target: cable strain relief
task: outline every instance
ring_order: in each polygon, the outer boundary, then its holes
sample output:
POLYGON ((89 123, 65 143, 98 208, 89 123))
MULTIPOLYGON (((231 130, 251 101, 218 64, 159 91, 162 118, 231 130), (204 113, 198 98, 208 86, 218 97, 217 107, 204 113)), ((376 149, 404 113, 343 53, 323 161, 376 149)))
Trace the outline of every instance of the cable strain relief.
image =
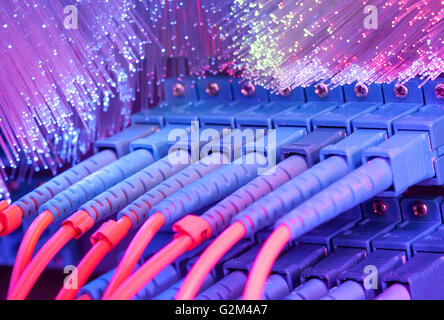
POLYGON ((92 228, 95 222, 93 218, 90 216, 88 212, 81 210, 83 211, 78 211, 69 217, 69 218, 62 222, 62 226, 68 226, 72 227, 76 234, 75 234, 74 238, 77 239, 79 238, 89 230, 92 228))
POLYGON ((111 250, 120 242, 126 233, 127 232, 122 232, 122 226, 118 224, 115 220, 109 220, 101 225, 99 229, 89 238, 93 246, 100 241, 105 241, 111 246, 111 250))
MULTIPOLYGON (((11 205, 13 206, 7 207, 2 211, 0 213, 0 222, 2 226, 2 230, 0 232, 0 236, 5 236, 11 233, 17 229, 18 228, 19 228, 22 222, 22 218, 23 212, 20 207, 16 205, 11 205)), ((4 203, 3 206, 4 208, 4 203)))
POLYGON ((176 233, 175 238, 185 235, 189 237, 192 241, 192 244, 188 250, 192 250, 198 246, 205 241, 208 240, 212 233, 211 225, 204 219, 198 216, 192 215, 188 215, 183 218, 175 223, 172 228, 176 233))

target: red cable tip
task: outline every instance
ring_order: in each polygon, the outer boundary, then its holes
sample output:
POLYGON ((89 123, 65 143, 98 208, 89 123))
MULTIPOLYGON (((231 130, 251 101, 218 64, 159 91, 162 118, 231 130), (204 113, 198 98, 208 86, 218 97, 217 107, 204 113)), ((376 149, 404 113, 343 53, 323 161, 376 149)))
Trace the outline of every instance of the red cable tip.
POLYGON ((282 250, 291 239, 291 232, 287 226, 281 225, 271 233, 271 234, 265 242, 258 254, 255 260, 252 268, 249 274, 243 296, 243 300, 260 300, 262 296, 264 287, 273 265, 282 250))
MULTIPOLYGON (((1 227, 0 236, 5 236, 16 230, 21 225, 22 221, 23 212, 21 208, 20 207, 16 205, 11 205, 13 206, 7 207, 3 210, 0 210, 0 221, 1 227)), ((2 207, 4 207, 4 204, 2 204, 2 207)))

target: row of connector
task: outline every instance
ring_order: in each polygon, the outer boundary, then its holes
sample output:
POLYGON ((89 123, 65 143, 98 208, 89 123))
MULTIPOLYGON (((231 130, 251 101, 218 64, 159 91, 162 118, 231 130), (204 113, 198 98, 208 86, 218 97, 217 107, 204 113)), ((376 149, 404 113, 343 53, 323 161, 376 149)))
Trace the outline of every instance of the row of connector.
MULTIPOLYGON (((133 229, 142 226, 133 241, 140 258, 149 242, 145 233, 172 224, 176 235, 173 241, 141 265, 137 272, 128 278, 137 261, 116 268, 118 276, 107 274, 113 289, 101 290, 105 298, 130 298, 147 290, 159 294, 164 275, 169 286, 190 272, 190 279, 199 272, 200 285, 178 294, 178 299, 194 296, 206 286, 212 289, 204 271, 186 267, 194 259, 199 266, 210 248, 205 249, 211 239, 235 234, 233 242, 214 263, 220 270, 212 275, 214 281, 235 281, 241 288, 247 281, 247 273, 258 250, 257 244, 270 234, 270 225, 286 229, 285 252, 277 261, 295 251, 294 263, 282 262, 292 269, 279 278, 274 274, 284 274, 270 267, 272 274, 262 296, 270 298, 283 298, 282 292, 274 294, 278 283, 285 283, 288 295, 300 282, 318 278, 325 286, 325 294, 340 281, 355 287, 360 284, 366 298, 374 298, 390 281, 405 284, 407 280, 393 277, 395 268, 409 265, 419 254, 413 243, 441 226, 441 205, 434 207, 441 197, 400 198, 413 185, 438 186, 444 184, 444 110, 439 104, 439 81, 429 83, 421 90, 415 80, 404 84, 366 86, 359 84, 330 89, 322 83, 311 88, 289 90, 280 96, 270 94, 261 88, 224 78, 210 78, 199 82, 188 80, 169 82, 168 100, 151 111, 133 115, 133 127, 115 136, 95 143, 96 155, 53 179, 11 205, 3 202, 0 215, 1 232, 4 236, 19 227, 23 218, 39 215, 25 234, 13 273, 9 294, 12 299, 25 298, 45 266, 70 239, 81 237, 98 222, 116 215, 118 220, 108 220, 90 237, 94 248, 106 255, 133 229), (374 266, 383 279, 377 277, 377 291, 368 292, 363 286, 363 273, 356 276, 358 267, 374 266), (51 223, 62 221, 61 233, 57 232, 31 260, 38 238, 51 223), (242 134, 243 129, 264 129, 260 136, 242 134), (242 260, 235 269, 226 266, 247 254, 249 260, 242 260), (347 269, 338 267, 326 275, 327 265, 341 264, 347 269), (160 257, 178 266, 157 265, 160 257), (346 269, 354 270, 356 279, 344 277, 346 269), (306 273, 324 262, 325 266, 311 275, 306 273), (172 163, 170 157, 173 152, 183 161, 172 163), (39 252, 56 248, 52 255, 39 252), (261 165, 267 168, 266 174, 259 174, 261 165), (233 144, 240 134, 241 146, 233 144), (233 260, 244 249, 250 250, 233 260), (196 261, 196 252, 203 255, 196 261)), ((79 290, 63 288, 59 298, 75 297, 79 290)), ((419 297, 409 282, 406 290, 413 299, 419 297)), ((81 276, 84 284, 92 271, 81 276)), ((340 285, 333 291, 341 297, 340 285)), ((129 260, 127 252, 121 260, 129 260)), ((304 297, 295 291, 293 296, 304 297)), ((89 297, 100 297, 90 292, 89 297)), ((187 280, 181 285, 187 288, 187 280)))

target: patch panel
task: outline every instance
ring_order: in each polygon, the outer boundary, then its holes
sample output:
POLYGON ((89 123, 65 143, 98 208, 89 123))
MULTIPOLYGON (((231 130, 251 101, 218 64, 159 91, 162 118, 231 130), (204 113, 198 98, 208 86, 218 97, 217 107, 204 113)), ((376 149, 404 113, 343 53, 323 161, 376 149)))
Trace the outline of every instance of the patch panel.
POLYGON ((175 299, 222 300, 247 298, 298 300, 443 299, 443 292, 438 284, 442 281, 443 196, 437 191, 443 183, 444 133, 444 103, 433 91, 439 79, 420 88, 416 79, 405 84, 408 94, 401 97, 393 84, 370 85, 366 96, 356 94, 355 84, 339 86, 322 95, 318 87, 296 88, 280 95, 272 94, 263 88, 222 75, 198 80, 189 78, 167 80, 166 100, 154 109, 133 114, 131 127, 121 133, 95 142, 95 155, 52 179, 13 203, 0 202, 2 263, 12 264, 17 255, 8 294, 8 299, 25 299, 41 274, 56 256, 63 261, 50 265, 59 269, 70 264, 77 264, 76 274, 67 278, 67 284, 77 281, 74 287, 61 284, 57 299, 175 299), (106 255, 114 259, 95 279, 88 281, 106 255), (73 240, 90 236, 91 246, 84 253, 73 240), (119 244, 126 246, 126 250, 118 252, 119 244))

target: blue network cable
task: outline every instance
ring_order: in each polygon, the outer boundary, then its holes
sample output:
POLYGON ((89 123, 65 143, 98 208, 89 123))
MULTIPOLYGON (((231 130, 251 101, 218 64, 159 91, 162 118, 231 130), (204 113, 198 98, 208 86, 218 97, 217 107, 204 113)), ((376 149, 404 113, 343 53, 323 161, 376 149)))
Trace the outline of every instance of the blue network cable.
POLYGON ((243 237, 247 237, 267 226, 294 207, 347 174, 352 169, 360 164, 359 156, 367 148, 383 141, 386 135, 384 130, 359 130, 353 134, 330 147, 325 147, 321 153, 330 154, 334 149, 337 154, 345 153, 346 157, 338 155, 329 157, 289 181, 243 210, 232 219, 233 224, 216 239, 198 260, 190 272, 177 298, 183 299, 190 299, 194 297, 199 289, 199 285, 221 256, 243 237))
POLYGON ((136 228, 143 224, 129 246, 126 252, 132 252, 131 255, 125 254, 122 259, 112 280, 105 296, 110 292, 112 288, 118 284, 129 275, 132 270, 152 238, 151 234, 159 229, 164 224, 164 220, 163 216, 150 214, 153 207, 177 192, 220 168, 231 158, 231 154, 215 152, 195 164, 191 165, 165 181, 158 186, 141 196, 135 201, 119 212, 118 219, 121 220, 125 218, 131 220, 131 228, 136 228))
MULTIPOLYGON (((204 208, 209 205, 222 199, 255 178, 261 165, 267 165, 269 160, 269 156, 278 151, 284 145, 293 142, 301 137, 305 133, 305 129, 299 128, 300 129, 282 127, 276 130, 276 142, 269 144, 270 134, 261 139, 264 141, 257 141, 246 145, 246 154, 240 159, 236 160, 233 164, 224 166, 217 170, 213 173, 187 186, 163 201, 151 209, 150 215, 161 217, 162 225, 172 223, 186 215, 193 213, 204 208)), ((168 247, 174 246, 174 241, 161 251, 166 251, 168 247)), ((133 275, 137 276, 139 270, 144 270, 146 263, 133 275)), ((139 282, 139 286, 143 288, 145 284, 143 280, 139 282)), ((162 266, 159 266, 159 272, 165 266, 162 261, 162 266)), ((114 294, 119 294, 118 292, 122 288, 118 288, 114 294)), ((182 255, 182 251, 176 254, 182 255)), ((195 247, 190 244, 188 247, 195 247)), ((182 241, 178 237, 177 241, 182 241)), ((145 281, 148 283, 150 279, 145 281)))
POLYGON ((0 215, 1 235, 3 236, 10 233, 20 226, 22 219, 28 217, 35 215, 43 204, 67 188, 93 173, 106 166, 117 159, 115 153, 110 150, 104 150, 87 159, 68 170, 58 175, 15 202, 10 206, 1 211, 0 215))
MULTIPOLYGON (((52 237, 47 244, 51 249, 55 246, 59 248, 53 252, 53 256, 72 238, 80 237, 94 225, 95 219, 99 218, 99 214, 112 214, 112 204, 122 207, 131 197, 136 198, 139 194, 144 192, 144 188, 150 186, 143 183, 152 179, 153 186, 164 180, 161 168, 168 166, 168 162, 161 161, 141 172, 145 168, 155 161, 155 158, 163 154, 155 151, 164 145, 168 145, 167 137, 171 130, 177 127, 181 128, 185 126, 175 125, 166 127, 152 135, 143 139, 145 147, 131 152, 66 189, 40 207, 40 214, 26 234, 19 250, 18 258, 10 288, 10 292, 14 291, 15 284, 27 265, 34 261, 29 262, 38 239, 44 230, 50 223, 61 219, 78 210, 81 205, 96 197, 99 202, 104 201, 108 206, 99 211, 95 211, 94 206, 90 212, 83 210, 78 211, 64 222, 59 232, 71 235, 62 241, 58 240, 54 242, 52 237), (100 194, 128 178, 129 179, 112 190, 110 194, 100 194), (115 198, 120 191, 124 197, 119 199, 115 198), (151 172, 157 175, 157 179, 151 176, 151 172), (109 195, 115 199, 110 201, 109 195)), ((110 142, 118 151, 122 149, 122 138, 129 149, 129 145, 134 138, 129 139, 125 136, 110 142)), ((188 163, 188 157, 186 157, 182 163, 188 163)), ((41 260, 38 265, 43 265, 45 260, 41 260)), ((170 163, 169 168, 175 173, 170 163)), ((48 262, 53 258, 48 255, 48 262)), ((58 239, 59 233, 53 236, 58 239)))
MULTIPOLYGON (((271 224, 284 214, 312 196, 346 175, 355 168, 361 165, 363 152, 370 147, 377 145, 386 140, 388 136, 392 134, 392 125, 393 121, 405 115, 410 114, 418 109, 418 106, 406 105, 397 108, 394 112, 390 106, 383 106, 372 112, 357 118, 353 122, 357 130, 349 136, 341 141, 330 145, 324 141, 325 137, 320 136, 321 132, 332 135, 333 129, 327 128, 319 128, 310 135, 316 137, 316 132, 320 137, 309 142, 316 146, 325 146, 320 152, 324 160, 248 207, 233 218, 233 224, 223 234, 219 236, 205 252, 190 272, 177 298, 190 299, 196 295, 199 285, 223 253, 242 238, 251 236, 256 232, 271 224)), ((306 156, 308 150, 315 149, 308 144, 304 150, 306 156)), ((292 149, 286 151, 291 154, 292 149)), ((301 148, 295 148, 296 152, 301 148)))
POLYGON ((436 160, 440 155, 440 148, 444 143, 442 139, 444 119, 444 112, 441 107, 431 106, 424 108, 413 114, 394 122, 394 126, 397 131, 395 135, 378 146, 370 148, 364 152, 365 164, 334 184, 314 196, 282 218, 276 224, 276 228, 265 243, 257 258, 249 277, 245 291, 244 298, 251 299, 260 298, 263 287, 274 261, 288 241, 293 240, 323 223, 365 201, 387 190, 398 195, 410 187, 422 181, 436 177, 436 160))
POLYGON ((159 128, 155 125, 134 125, 113 136, 100 141, 96 141, 95 146, 99 147, 101 151, 66 171, 58 175, 21 198, 9 207, 5 206, 5 202, 0 203, 0 235, 7 235, 19 227, 23 218, 30 217, 42 212, 41 208, 47 201, 65 191, 70 187, 80 182, 84 179, 97 171, 105 168, 116 160, 129 152, 129 146, 131 142, 139 138, 150 135, 159 128))

